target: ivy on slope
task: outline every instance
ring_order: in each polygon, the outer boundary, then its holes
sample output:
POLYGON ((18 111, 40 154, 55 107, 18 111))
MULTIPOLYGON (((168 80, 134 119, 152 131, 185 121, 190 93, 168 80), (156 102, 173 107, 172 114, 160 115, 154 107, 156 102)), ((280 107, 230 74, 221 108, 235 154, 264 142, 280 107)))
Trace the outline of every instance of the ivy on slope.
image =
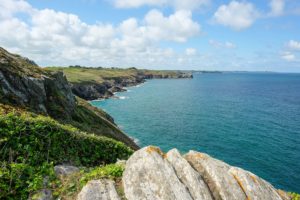
POLYGON ((68 163, 76 166, 93 167, 116 162, 119 159, 127 159, 133 152, 131 149, 122 143, 105 137, 85 133, 69 125, 63 125, 48 117, 22 111, 12 110, 7 112, 3 109, 3 105, 0 104, 0 163, 1 167, 0 172, 0 198, 15 199, 26 199, 31 192, 46 187, 44 184, 44 179, 47 175, 51 180, 53 177, 53 165, 64 163, 68 163))

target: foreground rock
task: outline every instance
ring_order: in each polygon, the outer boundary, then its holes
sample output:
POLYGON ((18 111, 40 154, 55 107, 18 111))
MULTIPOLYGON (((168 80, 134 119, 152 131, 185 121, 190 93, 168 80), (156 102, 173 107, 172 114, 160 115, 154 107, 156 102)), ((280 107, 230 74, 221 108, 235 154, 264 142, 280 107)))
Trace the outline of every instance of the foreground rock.
POLYGON ((86 184, 78 195, 77 200, 120 200, 115 188, 114 181, 105 179, 101 179, 103 180, 93 180, 88 182, 87 185, 86 184))
POLYGON ((132 155, 126 163, 126 167, 123 176, 123 183, 125 195, 128 200, 150 199, 173 200, 177 199, 184 200, 195 199, 210 200, 214 199, 219 200, 242 200, 246 199, 263 200, 279 200, 286 199, 287 195, 282 190, 280 196, 276 189, 271 184, 251 173, 240 168, 233 167, 219 160, 213 158, 206 154, 191 151, 183 157, 176 149, 170 151, 165 155, 157 147, 145 147, 132 155))
POLYGON ((179 200, 193 200, 189 192, 185 186, 178 178, 171 164, 162 157, 162 152, 158 148, 152 147, 147 147, 136 152, 131 156, 127 162, 125 171, 123 175, 123 179, 125 195, 128 200, 149 199, 179 200))

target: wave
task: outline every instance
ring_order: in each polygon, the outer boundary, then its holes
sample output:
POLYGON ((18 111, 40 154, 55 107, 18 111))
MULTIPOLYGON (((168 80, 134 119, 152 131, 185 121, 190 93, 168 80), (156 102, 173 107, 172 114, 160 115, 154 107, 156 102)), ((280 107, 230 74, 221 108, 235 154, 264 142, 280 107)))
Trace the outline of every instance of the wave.
POLYGON ((132 137, 129 137, 138 145, 140 145, 140 140, 136 138, 132 137))

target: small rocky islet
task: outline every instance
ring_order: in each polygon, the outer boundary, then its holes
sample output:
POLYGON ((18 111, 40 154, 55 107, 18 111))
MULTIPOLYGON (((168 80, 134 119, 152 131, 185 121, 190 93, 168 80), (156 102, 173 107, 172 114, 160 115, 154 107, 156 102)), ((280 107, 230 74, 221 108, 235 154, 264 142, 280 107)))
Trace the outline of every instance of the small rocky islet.
POLYGON ((192 74, 188 72, 139 70, 134 68, 125 69, 106 69, 102 68, 94 69, 80 67, 58 68, 40 68, 33 61, 11 53, 0 47, 0 162, 1 166, 0 175, 0 199, 63 199, 98 200, 120 199, 137 200, 141 199, 184 200, 195 199, 238 200, 243 199, 282 200, 300 198, 297 194, 289 194, 284 191, 274 188, 271 184, 252 173, 237 167, 231 166, 206 154, 192 151, 182 156, 176 148, 164 154, 159 148, 151 146, 140 149, 114 122, 113 118, 103 111, 90 105, 86 100, 91 100, 112 97, 114 92, 123 91, 126 87, 138 84, 152 78, 192 78, 192 74))

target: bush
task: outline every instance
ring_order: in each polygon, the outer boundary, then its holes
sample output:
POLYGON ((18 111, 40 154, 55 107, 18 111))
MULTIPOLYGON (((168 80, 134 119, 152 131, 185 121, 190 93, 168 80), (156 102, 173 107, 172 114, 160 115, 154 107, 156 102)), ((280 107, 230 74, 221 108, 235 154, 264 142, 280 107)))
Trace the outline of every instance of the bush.
MULTIPOLYGON (((116 162, 117 159, 127 159, 133 152, 131 149, 122 143, 108 138, 85 133, 71 126, 63 125, 48 117, 25 112, 17 112, 11 111, 7 113, 0 112, 0 163, 1 167, 0 172, 0 199, 26 199, 36 191, 45 188, 56 189, 59 181, 55 177, 53 169, 54 164, 68 163, 76 166, 93 167, 116 162)), ((112 176, 121 174, 121 169, 108 164, 108 168, 104 167, 103 175, 112 176)), ((92 177, 99 177, 100 170, 86 175, 83 181, 87 181, 92 177)))
POLYGON ((32 166, 38 166, 45 162, 53 162, 54 164, 63 163, 69 163, 78 166, 98 166, 103 164, 116 162, 117 159, 127 159, 133 152, 132 150, 122 143, 105 137, 84 133, 73 127, 60 124, 50 118, 38 115, 33 115, 26 113, 18 115, 12 112, 5 115, 0 115, 0 160, 3 161, 21 163, 25 163, 32 166))
POLYGON ((53 165, 52 163, 44 163, 40 166, 32 166, 22 163, 11 163, 9 164, 5 162, 0 162, 1 166, 0 171, 0 199, 28 199, 28 195, 33 192, 41 189, 45 187, 51 188, 51 182, 56 179, 54 174, 53 165), (47 181, 44 180, 47 179, 47 181))
POLYGON ((290 195, 292 199, 290 200, 300 200, 300 194, 294 193, 295 192, 290 192, 289 195, 290 195))

